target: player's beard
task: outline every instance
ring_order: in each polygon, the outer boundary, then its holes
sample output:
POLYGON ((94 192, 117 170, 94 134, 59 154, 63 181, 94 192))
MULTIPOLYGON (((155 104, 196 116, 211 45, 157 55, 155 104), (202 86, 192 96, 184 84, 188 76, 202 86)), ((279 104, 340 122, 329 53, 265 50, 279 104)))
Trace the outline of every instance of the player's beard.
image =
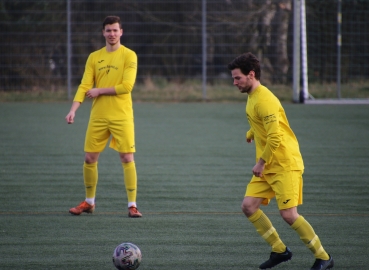
POLYGON ((252 87, 253 86, 248 85, 244 87, 242 87, 239 89, 241 93, 249 93, 251 91, 252 87))
POLYGON ((113 46, 115 45, 119 42, 119 38, 118 40, 114 40, 114 42, 113 42, 109 40, 107 40, 108 44, 111 46, 113 46))

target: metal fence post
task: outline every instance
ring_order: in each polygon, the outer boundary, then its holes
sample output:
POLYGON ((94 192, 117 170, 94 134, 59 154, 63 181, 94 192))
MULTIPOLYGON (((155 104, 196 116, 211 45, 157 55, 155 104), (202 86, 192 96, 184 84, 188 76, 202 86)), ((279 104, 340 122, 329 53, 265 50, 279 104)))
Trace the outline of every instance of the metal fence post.
POLYGON ((71 100, 72 77, 72 70, 71 72, 72 66, 72 54, 71 35, 71 5, 70 0, 67 0, 67 47, 67 84, 68 100, 71 100))
POLYGON ((207 58, 207 42, 206 23, 206 0, 202 0, 202 82, 203 96, 203 100, 206 100, 207 98, 206 84, 207 82, 207 64, 206 66, 207 58))
POLYGON ((341 99, 341 42, 342 44, 341 31, 342 16, 341 9, 341 0, 338 0, 337 7, 337 98, 341 99))

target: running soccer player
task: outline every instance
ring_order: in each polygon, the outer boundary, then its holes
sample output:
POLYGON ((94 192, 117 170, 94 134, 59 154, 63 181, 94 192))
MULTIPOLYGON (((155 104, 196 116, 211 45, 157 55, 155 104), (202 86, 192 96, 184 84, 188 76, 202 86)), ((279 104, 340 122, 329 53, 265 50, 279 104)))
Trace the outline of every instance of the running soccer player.
POLYGON ((109 146, 118 152, 122 165, 128 202, 128 216, 133 218, 142 217, 142 214, 138 211, 136 203, 137 189, 137 174, 134 160, 135 144, 133 111, 131 93, 136 79, 137 69, 137 53, 120 44, 120 39, 123 34, 120 18, 116 16, 109 16, 104 19, 102 32, 106 42, 106 46, 90 54, 87 60, 83 77, 73 101, 70 111, 65 118, 68 124, 72 124, 77 110, 86 97, 93 100, 84 146, 85 156, 83 168, 83 174, 86 198, 77 206, 68 210, 72 215, 79 215, 84 212, 91 213, 95 210, 95 199, 98 180, 98 159, 100 154, 104 149, 110 137, 113 136, 109 146))
POLYGON ((245 196, 242 203, 242 211, 267 243, 271 246, 272 251, 268 260, 260 265, 259 269, 269 269, 292 258, 292 252, 282 241, 269 219, 260 208, 261 204, 268 205, 271 199, 275 197, 282 217, 297 233, 302 241, 310 250, 316 258, 311 270, 319 270, 330 269, 335 265, 332 258, 324 249, 319 238, 310 224, 297 212, 297 206, 302 204, 302 197, 303 181, 302 176, 304 168, 302 157, 300 153, 298 141, 289 125, 285 112, 279 100, 264 86, 260 82, 261 73, 259 60, 251 53, 245 53, 235 58, 228 66, 233 78, 233 83, 241 93, 248 93, 246 108, 246 113, 250 128, 245 137, 248 143, 255 142, 256 150, 256 164, 252 169, 253 177, 247 186, 245 196))

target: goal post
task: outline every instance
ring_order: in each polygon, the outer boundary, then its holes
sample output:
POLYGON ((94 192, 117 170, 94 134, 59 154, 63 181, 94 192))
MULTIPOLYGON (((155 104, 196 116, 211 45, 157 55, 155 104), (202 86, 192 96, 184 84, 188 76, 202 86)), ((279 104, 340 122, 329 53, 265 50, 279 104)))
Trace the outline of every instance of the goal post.
POLYGON ((304 100, 309 98, 314 99, 309 93, 308 88, 308 67, 307 60, 308 62, 307 47, 306 20, 305 0, 294 0, 293 4, 294 6, 294 14, 293 21, 294 19, 293 38, 293 102, 298 103, 304 103, 304 100))
POLYGON ((300 102, 300 31, 301 33, 300 26, 301 17, 300 8, 301 8, 300 4, 300 0, 294 0, 293 3, 293 58, 293 102, 297 103, 300 102))

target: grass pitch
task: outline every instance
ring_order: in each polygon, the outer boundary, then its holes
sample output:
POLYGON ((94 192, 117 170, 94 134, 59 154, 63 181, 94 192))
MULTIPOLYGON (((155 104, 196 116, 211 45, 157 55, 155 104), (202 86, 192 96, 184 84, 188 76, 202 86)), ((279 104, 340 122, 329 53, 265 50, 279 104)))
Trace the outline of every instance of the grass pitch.
MULTIPOLYGON (((96 201, 96 212, 92 215, 71 216, 67 210, 84 199, 84 190, 82 177, 83 145, 90 104, 82 104, 73 125, 66 125, 64 118, 70 107, 70 103, 0 103, 0 269, 114 269, 111 259, 114 248, 122 242, 133 242, 139 246, 144 257, 139 270, 187 270, 191 269, 224 270, 256 269, 269 255, 270 250, 241 212, 240 206, 255 160, 254 145, 245 144, 245 133, 248 127, 244 111, 245 103, 134 104, 135 114, 137 152, 135 156, 139 182, 138 205, 144 217, 140 219, 128 219, 122 169, 117 153, 107 147, 99 161, 99 182, 96 201)), ((298 210, 314 227, 326 250, 333 256, 336 265, 334 269, 366 269, 369 263, 367 252, 369 248, 368 239, 369 207, 368 193, 369 135, 368 106, 336 105, 300 105, 286 104, 285 108, 291 125, 298 138, 306 167, 304 177, 304 203, 298 210)), ((314 258, 295 233, 279 216, 276 205, 273 200, 271 205, 263 209, 269 216, 284 242, 292 249, 294 255, 292 261, 280 265, 275 269, 310 269, 314 258)))

